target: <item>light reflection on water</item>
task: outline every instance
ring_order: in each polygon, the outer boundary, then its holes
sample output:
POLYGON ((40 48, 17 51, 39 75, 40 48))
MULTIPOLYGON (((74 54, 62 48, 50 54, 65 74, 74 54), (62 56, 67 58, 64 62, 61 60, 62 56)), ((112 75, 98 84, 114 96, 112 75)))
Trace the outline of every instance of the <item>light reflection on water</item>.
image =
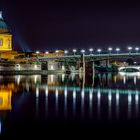
MULTIPOLYGON (((139 111, 140 77, 139 73, 131 74, 120 73, 116 74, 110 73, 100 73, 102 74, 88 75, 83 75, 83 76, 76 74, 69 75, 63 74, 42 76, 40 75, 36 75, 26 76, 22 75, 14 76, 1 76, 0 86, 0 90, 5 95, 0 97, 0 109, 2 106, 2 110, 0 112, 0 121, 5 120, 10 117, 12 118, 11 121, 15 121, 17 117, 21 121, 30 119, 33 120, 47 122, 63 120, 69 121, 70 120, 77 121, 81 120, 82 122, 87 121, 91 122, 103 120, 107 121, 122 120, 128 120, 135 119, 139 120, 139 111), (7 106, 10 102, 12 109, 9 110, 7 106), (12 94, 12 96, 8 96, 9 90, 12 94), (26 96, 21 97, 22 94, 26 94, 26 96), (3 115, 6 111, 7 115, 3 115)), ((0 124, 0 130, 2 129, 0 124)))

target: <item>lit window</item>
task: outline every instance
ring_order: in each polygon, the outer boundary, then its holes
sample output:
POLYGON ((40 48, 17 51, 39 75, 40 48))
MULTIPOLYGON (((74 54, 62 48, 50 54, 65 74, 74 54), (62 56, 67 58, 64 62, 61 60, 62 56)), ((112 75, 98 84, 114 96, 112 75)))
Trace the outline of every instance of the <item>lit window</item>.
POLYGON ((1 38, 0 40, 0 46, 4 45, 3 44, 3 40, 1 38))

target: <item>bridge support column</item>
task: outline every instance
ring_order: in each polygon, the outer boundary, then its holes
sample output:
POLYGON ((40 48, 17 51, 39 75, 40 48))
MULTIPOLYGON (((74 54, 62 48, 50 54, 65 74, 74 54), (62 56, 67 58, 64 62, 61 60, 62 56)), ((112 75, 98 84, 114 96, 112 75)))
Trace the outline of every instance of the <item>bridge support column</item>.
POLYGON ((41 70, 48 70, 48 62, 41 62, 41 70))

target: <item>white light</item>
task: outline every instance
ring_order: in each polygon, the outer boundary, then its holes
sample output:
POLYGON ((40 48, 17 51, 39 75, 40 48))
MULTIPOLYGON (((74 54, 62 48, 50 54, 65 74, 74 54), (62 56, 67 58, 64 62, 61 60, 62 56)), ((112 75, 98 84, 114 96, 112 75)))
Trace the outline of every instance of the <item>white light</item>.
POLYGON ((45 93, 46 97, 48 97, 48 86, 46 86, 45 93))
POLYGON ((89 95, 90 100, 92 100, 93 96, 92 91, 89 95))
POLYGON ((76 52, 78 51, 75 49, 73 49, 74 54, 76 52))
POLYGON ((51 84, 52 83, 54 82, 54 75, 50 75, 51 84))
POLYGON ((132 50, 132 49, 131 45, 129 48, 128 46, 128 50, 132 50))
POLYGON ((56 87, 55 94, 55 95, 58 100, 58 89, 56 87))
POLYGON ((76 90, 74 88, 73 93, 73 99, 76 99, 76 90))
POLYGON ((109 51, 112 51, 112 48, 108 48, 109 51))
POLYGON ((19 86, 21 77, 19 74, 18 76, 16 76, 17 83, 19 86))
POLYGON ((97 49, 97 52, 101 52, 101 49, 97 49))
POLYGON ((111 101, 112 99, 111 93, 109 93, 108 96, 108 100, 111 101))
POLYGON ((37 69, 37 65, 34 65, 34 68, 37 69))
POLYGON ((65 78, 65 74, 62 74, 62 82, 64 82, 65 78))
POLYGON ((89 51, 92 52, 93 52, 93 48, 90 48, 89 51))
POLYGON ((85 53, 85 50, 81 50, 81 53, 85 53))
POLYGON ((2 130, 1 129, 1 120, 0 123, 0 135, 2 130))
POLYGON ((36 54, 39 54, 41 52, 37 51, 36 50, 36 54))
POLYGON ((137 62, 134 62, 135 65, 137 62))
POLYGON ((60 51, 58 50, 54 51, 57 53, 60 51))
POLYGON ((38 99, 39 95, 39 89, 40 88, 36 87, 36 96, 38 99))
POLYGON ((66 50, 63 52, 66 54, 69 52, 66 50))
POLYGON ((52 64, 50 68, 52 70, 54 70, 54 68, 52 64))
POLYGON ((101 97, 100 90, 97 95, 98 99, 102 98, 101 97))
POLYGON ((84 93, 85 95, 84 90, 82 90, 81 94, 82 100, 84 97, 84 93))
POLYGON ((37 75, 34 75, 34 83, 38 82, 37 81, 37 75))
POLYGON ((116 51, 120 51, 120 48, 116 48, 116 51))
POLYGON ((137 103, 139 99, 139 98, 138 94, 135 94, 135 99, 137 103))
POLYGON ((62 66, 62 70, 65 70, 65 66, 62 66))
POLYGON ((123 83, 126 84, 126 77, 124 75, 123 79, 123 83))
POLYGON ((119 100, 119 93, 116 94, 116 99, 119 100))
POLYGON ((50 52, 47 51, 44 53, 48 54, 50 52))
POLYGON ((134 49, 137 51, 140 49, 137 47, 134 49))
POLYGON ((3 19, 2 15, 2 11, 0 11, 0 19, 3 19))
POLYGON ((128 102, 131 102, 132 100, 131 94, 129 94, 128 97, 128 102))

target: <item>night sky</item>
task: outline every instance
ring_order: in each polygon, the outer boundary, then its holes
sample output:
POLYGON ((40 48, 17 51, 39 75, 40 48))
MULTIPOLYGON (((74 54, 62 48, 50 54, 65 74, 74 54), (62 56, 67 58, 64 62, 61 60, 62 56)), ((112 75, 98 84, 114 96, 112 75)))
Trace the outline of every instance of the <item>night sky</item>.
POLYGON ((90 1, 86 0, 85 1, 53 0, 16 0, 4 0, 0 2, 0 8, 3 12, 3 16, 5 20, 9 26, 13 34, 13 45, 15 50, 33 51, 38 50, 43 51, 48 50, 78 48, 88 48, 92 46, 95 48, 106 48, 110 45, 116 49, 116 45, 125 49, 127 45, 134 45, 132 46, 140 45, 140 3, 137 1, 128 1, 122 0, 123 1, 116 0, 108 1, 94 0, 90 1))

